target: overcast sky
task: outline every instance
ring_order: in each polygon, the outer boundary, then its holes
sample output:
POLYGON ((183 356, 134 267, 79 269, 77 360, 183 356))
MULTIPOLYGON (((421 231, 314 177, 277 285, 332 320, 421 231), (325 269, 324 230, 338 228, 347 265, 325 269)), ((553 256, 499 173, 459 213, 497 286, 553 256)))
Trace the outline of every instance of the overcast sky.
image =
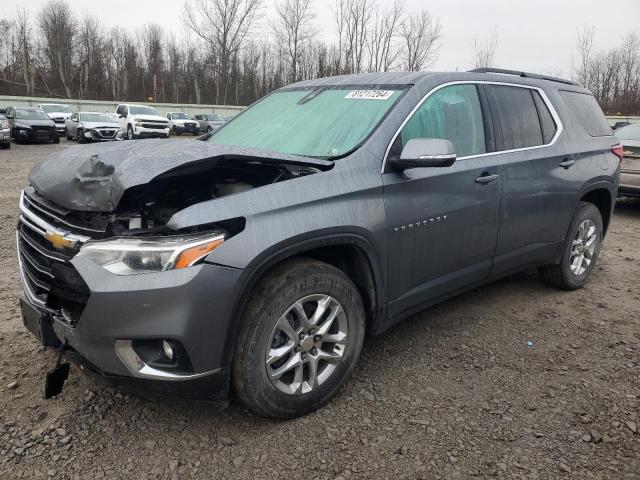
MULTIPOLYGON (((416 11, 426 7, 440 19, 443 29, 442 47, 433 69, 442 70, 468 69, 472 66, 474 38, 481 39, 494 29, 498 34, 498 46, 495 60, 498 67, 570 76, 572 57, 578 32, 586 25, 593 25, 597 28, 596 49, 608 49, 618 45, 625 34, 635 31, 640 33, 640 0, 437 0, 406 0, 407 11, 416 11)), ((94 14, 106 24, 134 28, 149 22, 156 22, 179 36, 185 30, 180 20, 182 0, 114 0, 104 1, 68 0, 77 15, 86 12, 94 14)), ((331 8, 333 1, 312 0, 316 14, 315 24, 319 34, 327 41, 334 35, 331 8)), ((3 0, 0 17, 13 15, 17 5, 27 4, 32 12, 36 12, 48 0, 3 0)), ((268 16, 274 0, 264 0, 268 16)), ((388 5, 392 0, 377 0, 380 6, 388 5)))

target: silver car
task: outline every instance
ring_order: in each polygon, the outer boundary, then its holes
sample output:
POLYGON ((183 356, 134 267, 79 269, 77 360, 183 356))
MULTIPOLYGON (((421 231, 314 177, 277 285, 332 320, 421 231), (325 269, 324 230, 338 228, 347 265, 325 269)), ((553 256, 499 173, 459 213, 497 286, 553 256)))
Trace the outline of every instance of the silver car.
POLYGON ((198 114, 194 116, 195 120, 199 122, 200 126, 200 130, 203 132, 211 132, 216 130, 226 123, 226 120, 222 116, 215 114, 198 114))
POLYGON ((111 141, 121 139, 121 135, 120 126, 104 113, 98 112, 76 112, 65 121, 67 136, 67 140, 71 140, 75 138, 79 143, 85 143, 91 141, 111 141))
POLYGON ((3 114, 0 114, 0 148, 7 149, 11 147, 10 139, 10 131, 9 122, 3 114))

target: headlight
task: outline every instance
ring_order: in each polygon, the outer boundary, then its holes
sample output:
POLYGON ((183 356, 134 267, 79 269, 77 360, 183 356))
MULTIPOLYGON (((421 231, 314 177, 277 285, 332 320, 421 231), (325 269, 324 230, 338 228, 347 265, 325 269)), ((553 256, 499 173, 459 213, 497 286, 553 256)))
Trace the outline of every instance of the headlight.
POLYGON ((30 129, 32 128, 28 125, 16 122, 15 125, 15 127, 25 129, 30 129))
POLYGON ((4 129, 9 128, 9 124, 7 120, 3 119, 1 120, 0 121, 0 129, 4 129))
POLYGON ((86 243, 77 255, 85 257, 116 275, 126 275, 157 272, 174 269, 181 269, 194 265, 224 242, 225 237, 224 233, 217 232, 206 236, 198 236, 172 237, 148 239, 132 238, 117 238, 109 240, 86 243))

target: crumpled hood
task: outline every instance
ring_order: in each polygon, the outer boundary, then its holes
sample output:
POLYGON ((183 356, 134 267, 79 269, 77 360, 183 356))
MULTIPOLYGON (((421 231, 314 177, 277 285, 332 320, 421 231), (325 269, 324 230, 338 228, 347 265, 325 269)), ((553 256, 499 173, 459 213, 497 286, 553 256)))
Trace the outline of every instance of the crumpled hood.
POLYGON ((215 162, 226 160, 254 160, 263 162, 313 166, 325 170, 331 168, 333 162, 261 150, 216 144, 205 141, 168 141, 164 139, 131 141, 89 145, 84 148, 70 148, 51 155, 34 167, 29 176, 29 183, 39 194, 67 209, 83 211, 104 212, 114 211, 126 190, 130 188, 148 183, 158 176, 185 165, 202 161, 215 162))

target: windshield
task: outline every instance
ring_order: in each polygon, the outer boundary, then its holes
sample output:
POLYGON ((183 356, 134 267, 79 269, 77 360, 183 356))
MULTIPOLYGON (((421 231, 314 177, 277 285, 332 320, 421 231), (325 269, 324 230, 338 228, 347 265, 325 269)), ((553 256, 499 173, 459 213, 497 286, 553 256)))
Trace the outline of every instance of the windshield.
POLYGON ((135 115, 159 115, 158 111, 155 108, 146 106, 130 106, 129 109, 129 113, 135 115))
POLYGON ((72 111, 67 105, 61 104, 49 104, 47 105, 43 105, 41 106, 44 111, 48 113, 72 113, 72 111))
POLYGON ((640 125, 630 125, 623 127, 615 132, 616 137, 621 140, 635 140, 640 141, 640 125))
POLYGON ((224 120, 221 116, 213 114, 208 114, 210 115, 205 115, 206 120, 209 121, 224 121, 224 120))
POLYGON ((114 123, 106 114, 96 113, 80 113, 80 120, 88 122, 97 122, 114 123))
POLYGON ((16 109, 15 112, 15 118, 17 119, 40 120, 38 119, 45 120, 50 120, 48 116, 44 111, 40 110, 36 110, 16 109))
POLYGON ((173 113, 172 116, 173 119, 191 119, 191 117, 183 113, 173 113))
POLYGON ((346 88, 322 88, 314 88, 285 90, 277 91, 266 97, 222 127, 208 140, 213 143, 261 149, 290 154, 322 158, 340 157, 358 147, 372 132, 404 91, 394 86, 384 90, 364 89, 360 87, 346 88))

